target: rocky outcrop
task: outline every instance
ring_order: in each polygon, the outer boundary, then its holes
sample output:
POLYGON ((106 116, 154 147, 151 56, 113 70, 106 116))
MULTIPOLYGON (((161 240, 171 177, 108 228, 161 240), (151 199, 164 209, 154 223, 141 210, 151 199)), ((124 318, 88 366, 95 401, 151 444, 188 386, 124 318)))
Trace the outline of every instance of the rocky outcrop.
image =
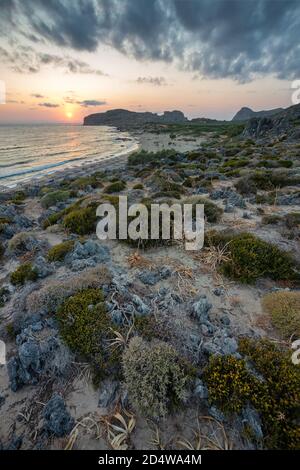
POLYGON ((95 125, 112 126, 122 128, 134 127, 145 124, 152 123, 182 123, 187 121, 187 119, 181 111, 165 111, 163 115, 159 115, 151 112, 135 112, 122 109, 107 110, 105 113, 98 113, 89 115, 84 118, 84 125, 95 125))
POLYGON ((242 135, 245 138, 257 139, 280 138, 288 139, 290 141, 297 141, 300 137, 300 104, 289 107, 272 117, 254 118, 250 119, 245 128, 242 135))
POLYGON ((232 119, 232 121, 244 121, 248 120, 252 118, 260 118, 269 117, 273 116, 278 113, 284 111, 283 108, 275 108, 277 109, 258 111, 256 112, 251 109, 247 107, 242 107, 235 115, 232 119))

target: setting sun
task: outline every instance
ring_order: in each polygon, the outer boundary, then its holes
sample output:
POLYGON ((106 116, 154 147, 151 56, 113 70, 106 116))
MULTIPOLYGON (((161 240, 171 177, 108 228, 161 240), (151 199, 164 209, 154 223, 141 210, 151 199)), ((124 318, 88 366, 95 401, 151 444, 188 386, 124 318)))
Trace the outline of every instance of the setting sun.
POLYGON ((69 120, 70 119, 73 117, 73 113, 71 112, 66 112, 66 116, 69 120))

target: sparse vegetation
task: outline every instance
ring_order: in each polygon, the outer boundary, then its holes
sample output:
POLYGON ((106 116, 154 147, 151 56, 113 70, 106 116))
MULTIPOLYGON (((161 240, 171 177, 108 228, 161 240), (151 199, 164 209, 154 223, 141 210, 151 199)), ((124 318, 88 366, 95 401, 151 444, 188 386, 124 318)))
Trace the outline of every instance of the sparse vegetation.
POLYGON ((116 181, 106 186, 105 190, 107 194, 115 193, 118 192, 123 191, 126 187, 126 183, 122 181, 116 181))
POLYGON ((73 249, 75 242, 74 240, 68 240, 64 242, 63 242, 52 247, 48 252, 47 257, 48 261, 52 262, 57 261, 63 261, 66 255, 73 249))
POLYGON ((59 190, 57 191, 49 192, 44 195, 41 199, 41 203, 42 207, 47 209, 48 208, 54 206, 58 203, 67 201, 71 196, 71 195, 70 191, 59 190))
POLYGON ((34 281, 37 279, 38 275, 36 269, 34 268, 33 267, 31 263, 27 262, 19 266, 15 271, 11 273, 10 278, 12 284, 15 285, 22 285, 26 283, 28 281, 34 281))
POLYGON ((211 232, 206 235, 206 244, 211 244, 215 246, 224 246, 227 244, 230 255, 230 260, 221 264, 220 269, 222 273, 231 278, 243 283, 251 283, 259 278, 266 277, 276 280, 282 280, 286 279, 295 280, 299 278, 299 274, 295 262, 290 254, 282 251, 277 247, 262 240, 249 233, 243 233, 236 235, 224 232, 211 232))
POLYGON ((171 346, 164 342, 156 341, 149 343, 139 337, 135 337, 131 339, 128 347, 123 354, 123 368, 126 385, 128 389, 130 401, 136 407, 146 416, 157 418, 166 416, 172 408, 184 400, 187 383, 187 378, 179 357, 175 349, 171 346))
POLYGON ((262 417, 265 437, 264 443, 266 447, 274 449, 298 449, 300 444, 300 429, 297 423, 300 399, 300 370, 290 361, 290 353, 279 350, 275 345, 266 341, 257 341, 243 338, 240 342, 240 351, 251 364, 250 368, 243 359, 237 359, 231 356, 218 357, 212 357, 208 366, 204 372, 204 378, 208 386, 210 402, 215 404, 224 411, 240 413, 243 407, 249 402, 255 407, 262 417), (257 378, 258 373, 262 378, 257 378))
POLYGON ((262 304, 266 312, 271 316, 272 322, 284 338, 290 339, 293 335, 296 338, 300 337, 300 292, 296 291, 278 291, 267 294, 262 300, 262 304))

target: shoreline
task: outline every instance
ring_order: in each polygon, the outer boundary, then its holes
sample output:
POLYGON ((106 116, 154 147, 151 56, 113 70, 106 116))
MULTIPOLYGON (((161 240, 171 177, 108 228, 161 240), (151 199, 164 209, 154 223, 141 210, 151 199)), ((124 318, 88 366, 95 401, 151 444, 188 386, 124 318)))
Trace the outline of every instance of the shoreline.
POLYGON ((205 136, 195 139, 185 139, 178 137, 171 140, 169 134, 161 134, 159 135, 141 130, 128 133, 136 140, 136 144, 134 148, 125 150, 121 154, 109 156, 101 159, 88 162, 81 160, 79 165, 73 164, 64 168, 63 165, 55 167, 52 172, 38 176, 34 176, 34 172, 28 172, 28 179, 12 184, 12 186, 0 184, 0 194, 9 194, 27 189, 31 186, 41 186, 46 185, 55 179, 59 181, 65 178, 82 176, 90 174, 100 169, 115 169, 125 166, 129 155, 137 151, 142 150, 153 152, 160 151, 166 149, 172 149, 183 153, 189 151, 194 150, 200 146, 202 142, 206 140, 205 136))

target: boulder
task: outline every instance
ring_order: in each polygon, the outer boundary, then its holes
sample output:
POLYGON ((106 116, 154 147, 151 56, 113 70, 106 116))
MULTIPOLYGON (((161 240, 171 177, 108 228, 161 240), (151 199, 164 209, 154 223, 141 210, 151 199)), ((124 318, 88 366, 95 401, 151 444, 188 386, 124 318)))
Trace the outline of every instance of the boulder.
POLYGON ((43 411, 44 424, 44 428, 49 434, 53 434, 57 437, 62 437, 70 433, 74 426, 74 419, 70 415, 66 408, 65 402, 61 396, 55 393, 47 403, 43 411))

